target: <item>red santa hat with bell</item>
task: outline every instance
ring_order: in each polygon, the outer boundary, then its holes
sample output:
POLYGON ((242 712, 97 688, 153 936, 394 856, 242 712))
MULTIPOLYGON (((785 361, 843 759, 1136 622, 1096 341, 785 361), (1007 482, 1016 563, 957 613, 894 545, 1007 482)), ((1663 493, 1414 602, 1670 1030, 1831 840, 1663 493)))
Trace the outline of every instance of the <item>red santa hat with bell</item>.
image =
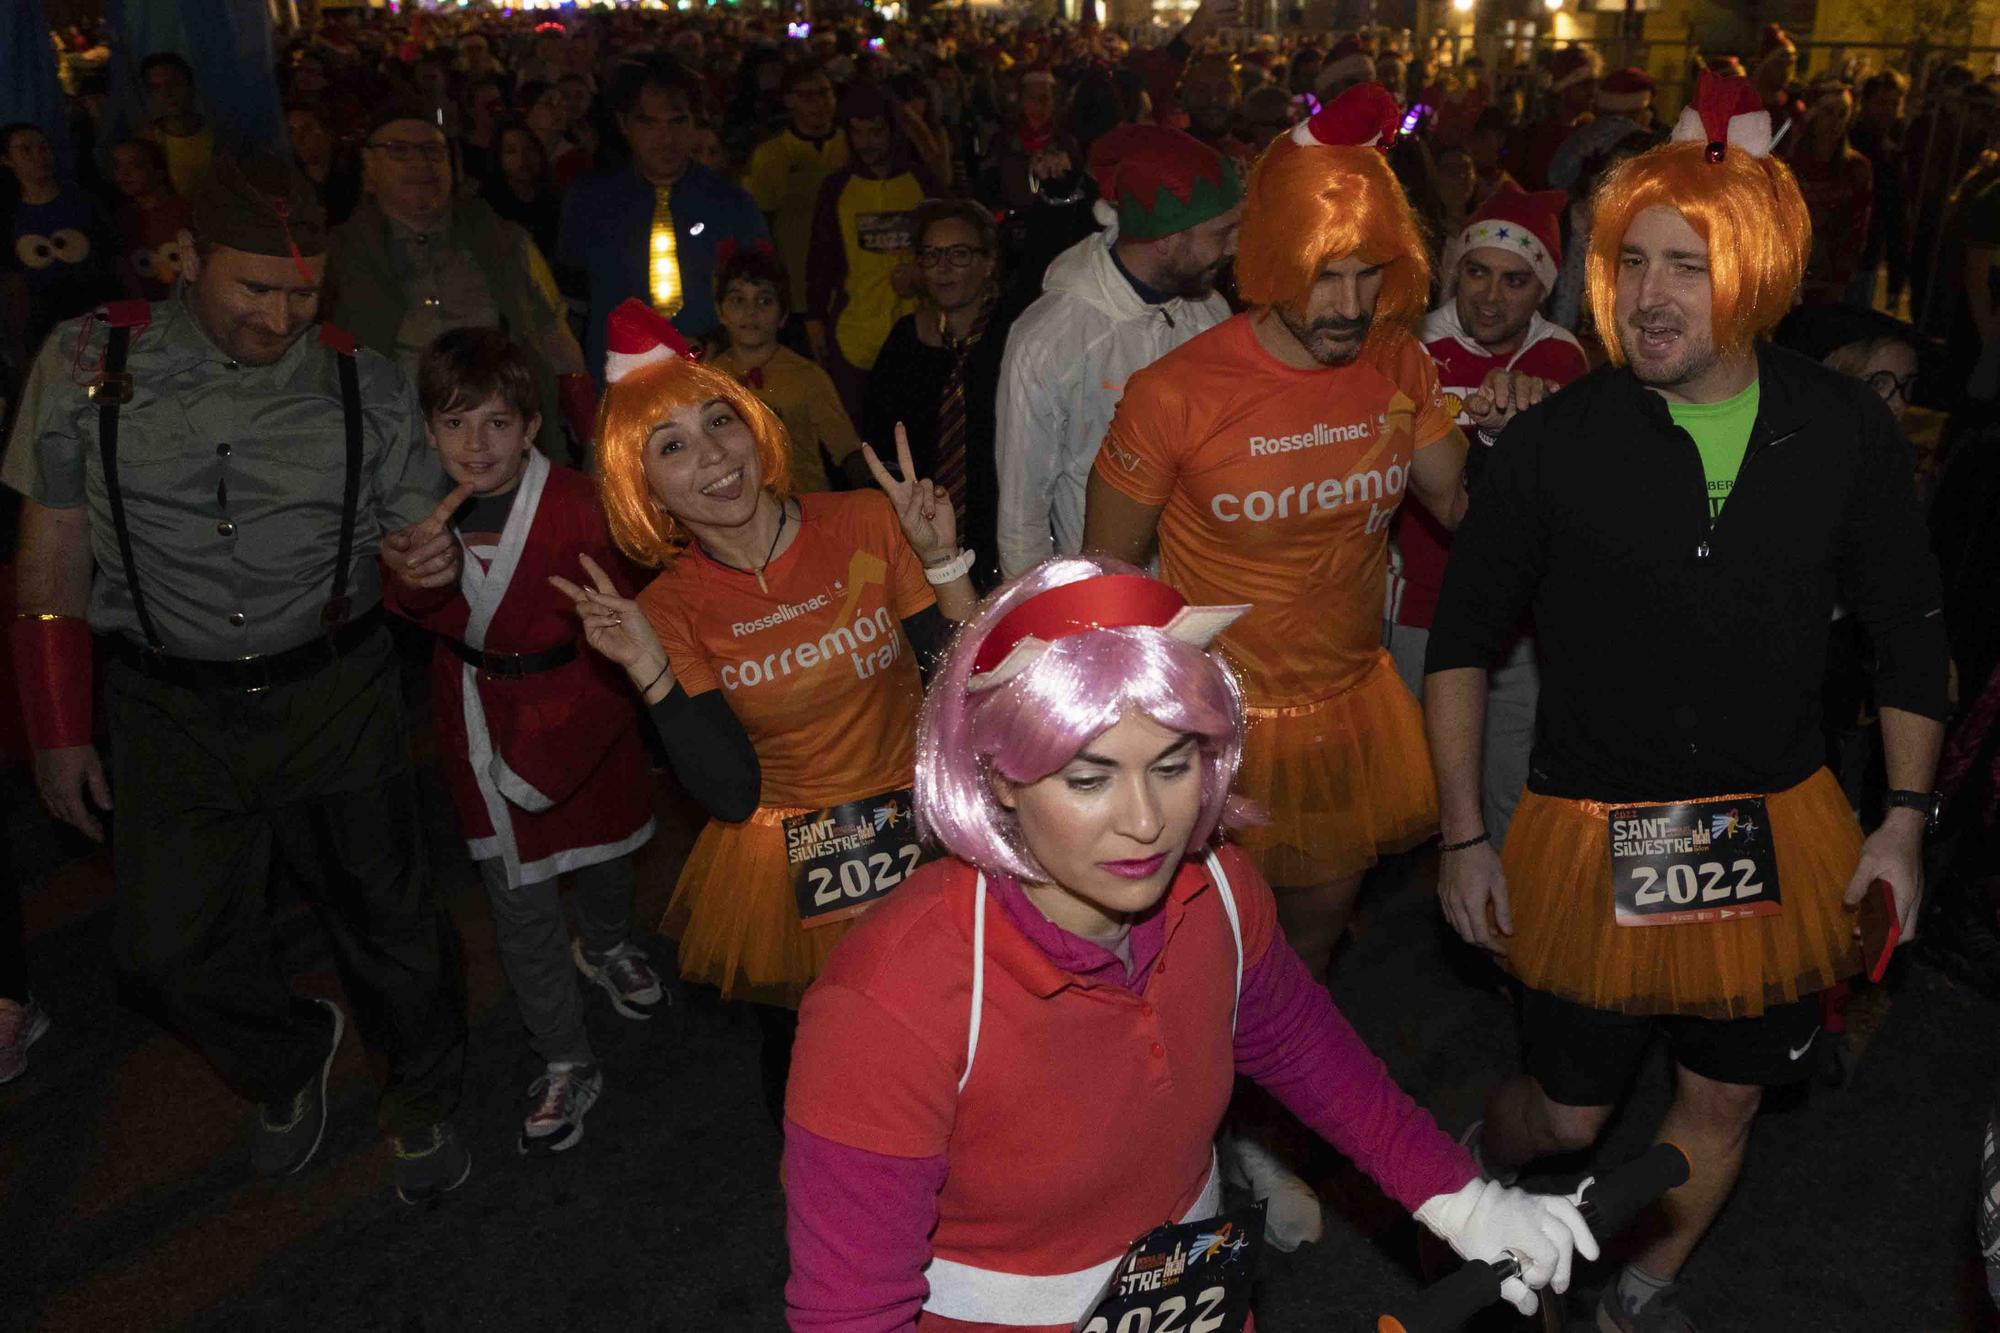
POLYGON ((698 360, 695 351, 674 326, 653 308, 635 299, 627 299, 613 310, 607 320, 605 378, 607 384, 615 384, 644 367, 679 358, 698 360))
POLYGON ((1476 249, 1497 249, 1528 262, 1546 291, 1553 290, 1561 261, 1560 218, 1568 200, 1565 191, 1526 192, 1511 184, 1504 184, 1487 199, 1461 233, 1462 250, 1468 253, 1476 249))

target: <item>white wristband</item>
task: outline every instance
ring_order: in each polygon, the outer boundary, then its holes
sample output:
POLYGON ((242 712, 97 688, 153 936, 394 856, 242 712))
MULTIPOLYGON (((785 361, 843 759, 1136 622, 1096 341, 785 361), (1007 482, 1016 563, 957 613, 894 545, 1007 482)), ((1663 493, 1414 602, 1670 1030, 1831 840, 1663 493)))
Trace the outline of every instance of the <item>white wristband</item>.
POLYGON ((952 560, 936 567, 926 566, 924 570, 925 577, 932 585, 941 586, 949 584, 968 574, 977 560, 975 553, 969 549, 962 549, 952 560))

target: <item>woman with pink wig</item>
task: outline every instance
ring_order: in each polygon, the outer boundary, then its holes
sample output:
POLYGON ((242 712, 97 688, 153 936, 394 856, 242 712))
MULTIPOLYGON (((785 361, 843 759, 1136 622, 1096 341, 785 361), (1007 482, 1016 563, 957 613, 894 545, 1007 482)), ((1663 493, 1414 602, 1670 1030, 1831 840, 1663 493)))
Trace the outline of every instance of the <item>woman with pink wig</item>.
POLYGON ((1284 941, 1271 892, 1250 861, 1222 839, 1245 724, 1235 677, 1206 646, 1244 607, 1190 607, 1174 589, 1113 560, 1059 559, 1036 567, 991 597, 959 633, 924 702, 915 798, 920 829, 950 855, 921 869, 850 932, 804 1000, 786 1108, 786 1189, 792 1270, 786 1296, 793 1329, 853 1333, 912 1329, 1072 1329, 1094 1311, 1127 1245, 1168 1218, 1194 1223, 1221 1213, 1221 1178, 1212 1144, 1238 1073, 1257 1079, 1466 1257, 1525 1256, 1527 1274, 1504 1294, 1529 1313, 1538 1287, 1566 1288, 1573 1250, 1594 1258, 1597 1247, 1573 1206, 1482 1180, 1473 1159, 1395 1084, 1284 941))

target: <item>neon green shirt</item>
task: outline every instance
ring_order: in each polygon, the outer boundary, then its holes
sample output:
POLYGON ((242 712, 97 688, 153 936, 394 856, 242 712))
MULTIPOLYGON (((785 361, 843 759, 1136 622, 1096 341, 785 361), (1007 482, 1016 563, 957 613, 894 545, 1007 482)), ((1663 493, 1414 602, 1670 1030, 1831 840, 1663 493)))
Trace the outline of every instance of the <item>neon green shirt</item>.
POLYGON ((1672 421, 1689 433, 1698 449, 1705 472, 1710 520, 1718 516, 1735 483, 1747 449, 1760 402, 1760 382, 1754 379, 1744 390, 1729 398, 1715 403, 1668 403, 1672 421))

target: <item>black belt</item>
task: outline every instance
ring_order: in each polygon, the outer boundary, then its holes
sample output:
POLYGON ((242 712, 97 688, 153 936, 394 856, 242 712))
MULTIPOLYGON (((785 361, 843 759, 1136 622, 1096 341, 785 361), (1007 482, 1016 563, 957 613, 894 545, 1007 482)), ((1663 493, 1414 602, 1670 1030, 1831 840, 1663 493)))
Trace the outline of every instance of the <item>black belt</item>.
POLYGON ((568 664, 579 656, 577 644, 572 640, 536 652, 513 654, 485 652, 448 636, 442 636, 445 644, 453 653, 482 672, 504 677, 519 678, 552 670, 568 664))
POLYGON ((378 605, 343 626, 335 632, 273 654, 232 659, 213 660, 176 657, 151 651, 121 634, 110 637, 113 657, 153 680, 194 689, 257 691, 299 682, 355 651, 380 632, 381 613, 378 605))

